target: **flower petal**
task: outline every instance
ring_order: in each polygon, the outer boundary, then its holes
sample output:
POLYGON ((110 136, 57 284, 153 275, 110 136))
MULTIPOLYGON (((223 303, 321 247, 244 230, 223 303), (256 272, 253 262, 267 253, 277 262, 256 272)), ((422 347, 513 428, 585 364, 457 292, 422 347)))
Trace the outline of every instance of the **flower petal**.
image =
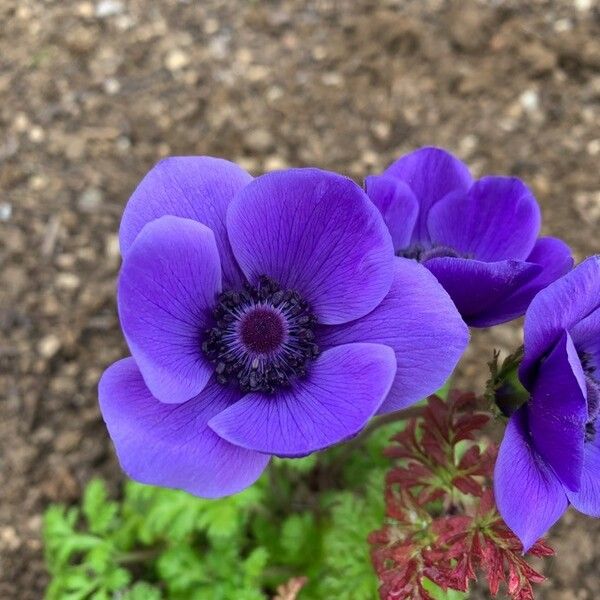
POLYGON ((523 182, 516 178, 500 177, 485 177, 474 183, 467 193, 451 193, 431 208, 427 222, 430 236, 433 244, 450 247, 462 254, 482 261, 525 260, 532 251, 539 232, 541 219, 539 207, 533 195, 523 182))
POLYGON ((515 261, 484 262, 475 260, 451 257, 442 257, 427 260, 424 264, 436 277, 450 295, 465 321, 472 326, 478 326, 478 319, 481 314, 495 314, 495 308, 509 295, 536 276, 542 267, 527 262, 515 261))
POLYGON ((420 204, 420 211, 412 238, 412 243, 426 242, 430 240, 427 224, 427 220, 430 208, 437 202, 449 193, 456 191, 467 191, 473 182, 467 166, 445 150, 433 147, 424 147, 400 158, 386 169, 383 175, 399 179, 409 185, 420 204))
POLYGON ((506 523, 522 542, 525 552, 557 521, 567 508, 567 498, 561 484, 554 474, 544 463, 532 448, 526 432, 526 416, 521 408, 510 418, 500 448, 495 468, 494 485, 496 501, 500 514, 506 523))
POLYGON ((381 175, 366 177, 365 186, 367 194, 380 211, 390 232, 394 246, 396 252, 410 246, 413 231, 419 212, 419 202, 408 185, 400 180, 381 175))
POLYGON ((551 466, 562 483, 571 490, 575 491, 579 489, 582 468, 585 433, 585 426, 588 416, 586 396, 586 387, 583 370, 575 348, 569 334, 565 332, 551 353, 541 364, 532 391, 532 397, 527 406, 530 432, 537 451, 547 464, 551 466))
POLYGON ((238 402, 212 419, 209 424, 220 436, 237 445, 250 449, 282 456, 302 456, 344 440, 358 433, 378 409, 389 390, 395 374, 395 358, 392 349, 378 344, 350 344, 326 350, 312 366, 307 379, 296 381, 291 389, 279 391, 272 395, 253 393, 247 395, 238 402))
POLYGON ((579 511, 589 516, 596 517, 600 517, 600 436, 597 435, 595 440, 585 444, 584 457, 582 473, 581 484, 578 492, 567 491, 567 495, 572 505, 579 511))
POLYGON ((321 327, 316 341, 321 348, 356 342, 378 343, 391 347, 395 352, 397 368, 393 385, 378 413, 385 413, 401 409, 424 398, 439 389, 451 374, 469 341, 469 332, 450 298, 431 273, 416 261, 401 258, 397 258, 395 263, 394 278, 391 289, 380 305, 365 317, 343 325, 321 327))
POLYGON ((557 342, 565 330, 570 331, 572 327, 600 306, 600 256, 594 256, 587 259, 571 271, 538 293, 531 303, 526 313, 524 325, 524 357, 520 367, 520 378, 526 386, 530 383, 537 363, 557 342))
POLYGON ((119 233, 122 256, 127 255, 136 237, 147 223, 165 215, 184 217, 201 222, 213 230, 221 258, 224 281, 227 287, 238 287, 242 281, 242 277, 230 247, 225 226, 226 209, 236 193, 251 181, 252 177, 239 166, 223 159, 203 156, 187 156, 183 157, 170 157, 162 160, 144 177, 128 201, 122 219, 119 233))
POLYGON ((201 351, 202 333, 209 323, 210 312, 221 289, 221 275, 219 257, 213 233, 209 228, 195 221, 169 216, 165 216, 146 225, 133 244, 121 270, 118 287, 118 307, 122 328, 132 354, 152 394, 163 402, 183 402, 198 394, 205 386, 213 371, 212 365, 205 359, 201 351))
POLYGON ((260 475, 269 461, 268 456, 232 445, 219 437, 207 425, 208 420, 238 399, 235 391, 212 382, 195 398, 182 404, 169 405, 156 400, 147 388, 133 358, 127 358, 115 363, 104 372, 99 385, 100 407, 123 470, 132 478, 143 483, 181 489, 201 497, 214 498, 236 493, 252 484, 260 475))
POLYGON ((487 327, 512 320, 524 314, 535 295, 555 280, 569 272, 573 266, 573 260, 570 248, 561 240, 550 237, 544 237, 538 239, 526 262, 540 265, 541 269, 538 275, 520 287, 503 301, 496 305, 488 312, 483 312, 473 321, 473 325, 479 327, 487 327))
POLYGON ((311 305, 321 323, 341 323, 363 316, 377 306, 389 289, 392 279, 394 254, 391 238, 379 213, 363 191, 346 177, 315 169, 293 169, 268 174, 257 178, 237 195, 228 210, 227 225, 233 250, 244 273, 252 282, 263 274, 273 278, 284 287, 298 291, 311 305))

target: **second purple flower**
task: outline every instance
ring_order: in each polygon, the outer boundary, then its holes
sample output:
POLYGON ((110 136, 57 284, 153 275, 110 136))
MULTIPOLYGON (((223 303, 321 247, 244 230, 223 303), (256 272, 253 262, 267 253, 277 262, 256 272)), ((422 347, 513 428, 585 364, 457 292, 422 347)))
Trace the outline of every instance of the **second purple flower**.
POLYGON ((537 292, 570 270, 573 264, 570 249, 559 239, 539 236, 541 220, 539 207, 532 193, 522 181, 513 177, 488 176, 474 182, 466 165, 446 151, 438 148, 425 147, 398 159, 380 175, 367 177, 366 186, 367 193, 380 210, 390 230, 397 254, 421 262, 432 272, 449 293, 466 322, 471 326, 484 327, 508 321, 522 315, 537 292))

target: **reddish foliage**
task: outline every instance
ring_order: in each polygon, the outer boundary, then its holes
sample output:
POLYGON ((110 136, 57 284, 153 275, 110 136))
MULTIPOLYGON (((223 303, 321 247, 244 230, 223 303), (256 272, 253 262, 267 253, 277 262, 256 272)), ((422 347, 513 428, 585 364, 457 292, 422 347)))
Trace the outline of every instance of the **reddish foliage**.
MULTIPOLYGON (((411 420, 403 431, 393 438, 393 445, 386 450, 386 455, 398 461, 387 475, 385 495, 387 514, 386 525, 369 535, 373 564, 380 580, 380 597, 384 600, 411 598, 418 600, 434 600, 422 584, 426 577, 444 590, 451 589, 467 592, 470 583, 480 572, 485 576, 491 595, 496 596, 502 582, 513 600, 533 600, 532 584, 545 579, 523 559, 521 544, 499 517, 490 488, 496 449, 492 443, 484 444, 478 436, 490 419, 490 415, 478 409, 478 401, 473 394, 451 392, 447 403, 435 396, 429 399, 423 418, 411 420)), ((554 551, 540 540, 528 553, 534 556, 550 556, 554 551)))

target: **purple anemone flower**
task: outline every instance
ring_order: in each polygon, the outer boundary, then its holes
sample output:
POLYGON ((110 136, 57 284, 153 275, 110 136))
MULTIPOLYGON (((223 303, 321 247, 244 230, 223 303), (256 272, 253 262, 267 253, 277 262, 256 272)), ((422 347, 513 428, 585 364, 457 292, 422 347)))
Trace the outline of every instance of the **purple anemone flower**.
POLYGON ((391 233, 397 255, 417 260, 428 268, 449 293, 466 322, 473 327, 486 327, 511 320, 522 315, 537 292, 570 270, 573 264, 570 249, 560 240, 549 237, 538 238, 541 220, 539 207, 530 190, 517 178, 490 176, 474 181, 465 165, 451 154, 439 148, 422 148, 397 160, 380 175, 367 177, 365 190, 382 214, 391 233))
POLYGON ((207 156, 164 159, 144 178, 127 204, 119 232, 123 262, 118 285, 118 308, 122 328, 132 356, 109 366, 99 383, 100 406, 121 463, 128 475, 142 482, 183 489, 200 496, 213 497, 234 493, 255 482, 272 455, 297 457, 319 450, 357 434, 375 413, 403 408, 437 389, 450 374, 468 342, 468 330, 446 292, 426 269, 412 261, 395 257, 389 232, 378 212, 361 188, 345 177, 315 169, 298 169, 271 173, 255 179, 233 163, 207 156))
POLYGON ((588 259, 537 295, 526 312, 524 330, 524 355, 519 370, 519 378, 530 394, 530 400, 511 416, 500 449, 495 471, 495 492, 500 513, 509 526, 521 540, 526 550, 554 524, 570 503, 583 514, 600 517, 600 255, 588 259))

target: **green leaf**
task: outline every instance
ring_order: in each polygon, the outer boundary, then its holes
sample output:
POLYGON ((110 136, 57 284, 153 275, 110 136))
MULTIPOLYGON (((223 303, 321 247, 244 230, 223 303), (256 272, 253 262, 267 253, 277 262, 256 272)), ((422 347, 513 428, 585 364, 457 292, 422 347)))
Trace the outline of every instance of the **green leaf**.
POLYGON ((269 556, 267 549, 260 547, 254 549, 244 561, 242 567, 244 574, 244 578, 246 585, 251 585, 258 582, 267 563, 269 556))
POLYGON ((435 600, 465 600, 468 596, 468 595, 459 591, 448 589, 450 590, 445 591, 443 590, 433 582, 425 577, 422 581, 423 587, 430 593, 435 600))
POLYGON ((104 580, 104 584, 106 588, 110 591, 116 591, 120 590, 129 584, 131 580, 131 574, 126 569, 122 568, 116 568, 108 574, 104 580))
POLYGON ((162 600, 162 595, 159 589, 145 582, 140 582, 136 584, 122 596, 122 600, 162 600))
POLYGON ((180 594, 190 592, 194 589, 210 580, 207 575, 205 566, 202 561, 201 555, 188 546, 184 545, 181 545, 170 548, 160 555, 157 561, 157 571, 161 579, 165 582, 170 593, 180 594))
POLYGON ((200 516, 200 523, 202 528, 206 530, 209 536, 214 537, 230 538, 234 536, 238 530, 241 521, 239 513, 239 509, 233 502, 225 500, 223 503, 215 502, 210 506, 206 507, 200 516))
POLYGON ((287 564, 294 565, 302 565, 306 560, 307 555, 315 552, 315 546, 317 546, 319 533, 316 529, 314 514, 307 512, 290 515, 284 522, 279 533, 279 541, 282 551, 281 557, 287 564))
POLYGON ((313 454, 300 458, 273 458, 273 466, 277 468, 283 468, 298 472, 299 473, 308 473, 316 466, 318 459, 318 453, 313 453, 313 454))
POLYGON ((106 573, 114 563, 115 553, 114 548, 110 542, 102 542, 98 544, 88 552, 85 558, 86 564, 94 571, 99 574, 106 573))
POLYGON ((311 582, 306 589, 307 593, 313 593, 316 599, 341 597, 347 600, 378 600, 378 583, 371 564, 367 535, 379 526, 384 516, 383 482, 384 470, 372 472, 367 481, 363 480, 364 496, 344 491, 330 495, 326 501, 331 511, 331 521, 324 534, 320 572, 317 577, 310 577, 311 582))
POLYGON ((96 536, 80 533, 75 530, 75 525, 80 512, 75 508, 67 510, 64 506, 53 505, 45 512, 43 524, 43 537, 45 544, 46 561, 51 572, 59 572, 61 568, 68 564, 74 554, 88 551, 102 544, 102 540, 96 536))
POLYGON ((105 483, 98 479, 94 479, 86 487, 83 498, 82 509, 88 523, 91 532, 97 534, 107 534, 118 512, 118 505, 114 502, 108 500, 108 495, 105 483))

